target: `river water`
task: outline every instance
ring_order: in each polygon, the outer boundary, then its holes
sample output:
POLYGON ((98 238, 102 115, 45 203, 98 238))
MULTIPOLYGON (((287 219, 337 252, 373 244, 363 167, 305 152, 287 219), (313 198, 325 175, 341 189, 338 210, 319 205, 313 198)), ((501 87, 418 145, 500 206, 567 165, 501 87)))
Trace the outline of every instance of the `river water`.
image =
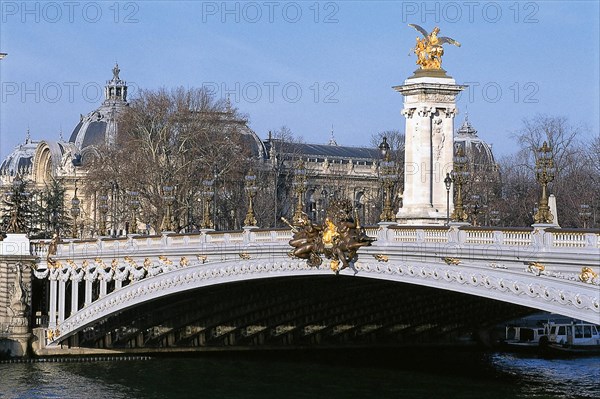
POLYGON ((600 357, 591 357, 568 359, 547 359, 531 355, 520 355, 459 349, 414 350, 384 349, 365 349, 361 350, 339 350, 208 353, 184 357, 155 357, 148 359, 86 359, 86 361, 17 363, 0 363, 0 398, 109 398, 113 399, 156 398, 426 398, 538 398, 600 398, 600 357))

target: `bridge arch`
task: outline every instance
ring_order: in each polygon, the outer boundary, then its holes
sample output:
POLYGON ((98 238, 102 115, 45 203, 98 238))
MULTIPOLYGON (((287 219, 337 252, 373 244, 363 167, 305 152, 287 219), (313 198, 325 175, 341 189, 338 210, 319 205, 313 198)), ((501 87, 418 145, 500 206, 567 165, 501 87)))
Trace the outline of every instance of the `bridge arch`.
MULTIPOLYGON (((319 268, 311 268, 302 260, 287 257, 289 233, 280 231, 265 231, 243 235, 226 233, 192 237, 172 236, 156 237, 160 245, 148 238, 126 242, 98 242, 96 246, 73 243, 63 247, 59 256, 66 261, 59 267, 38 270, 39 277, 50 279, 50 292, 57 298, 51 305, 49 330, 57 333, 49 335, 48 346, 56 345, 114 315, 143 304, 171 296, 230 283, 278 278, 329 276, 333 275, 325 263, 319 268), (100 297, 68 317, 60 316, 60 293, 66 290, 61 281, 86 279, 100 286, 100 297), (116 261, 118 265, 129 264, 131 281, 128 285, 116 284, 112 292, 106 292, 106 281, 117 280, 117 270, 110 271, 109 264, 116 261), (96 260, 86 260, 92 247, 96 260), (114 248, 137 248, 122 252, 114 248)), ((492 233, 493 241, 483 238, 480 230, 474 236, 451 237, 457 232, 408 228, 372 231, 379 239, 373 246, 361 249, 358 260, 351 269, 343 270, 340 277, 384 281, 432 288, 560 314, 596 323, 600 322, 599 282, 593 268, 594 254, 574 265, 574 255, 564 248, 556 252, 535 250, 506 245, 506 237, 498 237, 500 232, 492 233), (593 272, 585 281, 582 270, 587 267, 593 272), (474 237, 483 242, 474 244, 474 237)), ((592 239, 585 242, 597 245, 592 239)))

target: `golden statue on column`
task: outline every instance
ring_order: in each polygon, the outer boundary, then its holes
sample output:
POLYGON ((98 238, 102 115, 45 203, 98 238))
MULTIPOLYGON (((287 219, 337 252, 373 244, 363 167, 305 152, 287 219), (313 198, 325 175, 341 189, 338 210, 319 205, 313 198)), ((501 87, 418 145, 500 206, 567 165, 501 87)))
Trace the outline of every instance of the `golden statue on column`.
POLYGON ((429 33, 419 25, 413 24, 408 25, 414 28, 423 35, 423 39, 416 37, 416 45, 413 51, 417 56, 417 63, 421 69, 432 70, 441 70, 442 58, 444 53, 443 44, 449 43, 459 47, 462 45, 457 41, 447 37, 438 37, 439 27, 436 27, 429 33))

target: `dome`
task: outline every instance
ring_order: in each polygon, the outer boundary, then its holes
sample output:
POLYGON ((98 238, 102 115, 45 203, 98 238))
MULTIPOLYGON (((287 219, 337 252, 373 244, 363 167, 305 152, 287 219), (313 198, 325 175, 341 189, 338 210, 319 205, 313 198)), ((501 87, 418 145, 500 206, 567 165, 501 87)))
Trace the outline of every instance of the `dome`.
POLYGON ((229 131, 235 131, 241 134, 241 140, 245 149, 248 149, 252 157, 258 159, 266 159, 267 153, 265 145, 256 133, 248 126, 248 122, 245 118, 237 116, 232 109, 229 99, 226 99, 225 110, 216 112, 212 111, 206 114, 209 118, 214 118, 217 123, 221 125, 225 135, 229 131))
POLYGON ((26 175, 31 173, 33 156, 34 156, 37 146, 39 142, 31 140, 28 130, 25 142, 18 145, 7 157, 0 166, 0 175, 5 176, 14 176, 18 174, 26 175))
POLYGON ((117 63, 113 69, 113 76, 112 80, 108 81, 105 87, 105 99, 102 105, 97 109, 84 116, 82 115, 79 122, 73 131, 68 142, 74 143, 76 147, 83 151, 86 147, 106 144, 114 142, 117 132, 117 120, 120 112, 128 105, 127 100, 127 86, 125 81, 121 80, 119 76, 120 70, 117 63))
POLYGON ((454 138, 454 144, 455 150, 461 147, 471 166, 474 171, 493 171, 497 169, 497 167, 492 150, 491 146, 477 136, 477 132, 470 123, 467 115, 462 125, 458 130, 454 138))

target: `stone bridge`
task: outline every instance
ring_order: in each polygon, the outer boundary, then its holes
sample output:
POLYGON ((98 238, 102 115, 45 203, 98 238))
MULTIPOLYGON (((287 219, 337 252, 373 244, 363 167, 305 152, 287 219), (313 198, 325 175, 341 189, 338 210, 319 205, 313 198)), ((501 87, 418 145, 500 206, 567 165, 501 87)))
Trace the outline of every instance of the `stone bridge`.
POLYGON ((32 255, 39 257, 35 274, 38 291, 46 293, 33 302, 46 304, 48 318, 38 330, 42 348, 49 350, 67 347, 127 348, 200 347, 214 345, 253 345, 349 342, 367 343, 375 340, 415 342, 445 335, 459 334, 540 310, 600 324, 600 232, 546 228, 506 229, 463 226, 416 227, 381 224, 367 229, 367 234, 378 239, 373 245, 359 249, 357 261, 338 275, 332 273, 327 262, 316 268, 308 266, 304 260, 289 258, 291 231, 252 229, 236 232, 203 231, 197 234, 170 234, 62 242, 48 262, 48 242, 32 242, 32 255))

